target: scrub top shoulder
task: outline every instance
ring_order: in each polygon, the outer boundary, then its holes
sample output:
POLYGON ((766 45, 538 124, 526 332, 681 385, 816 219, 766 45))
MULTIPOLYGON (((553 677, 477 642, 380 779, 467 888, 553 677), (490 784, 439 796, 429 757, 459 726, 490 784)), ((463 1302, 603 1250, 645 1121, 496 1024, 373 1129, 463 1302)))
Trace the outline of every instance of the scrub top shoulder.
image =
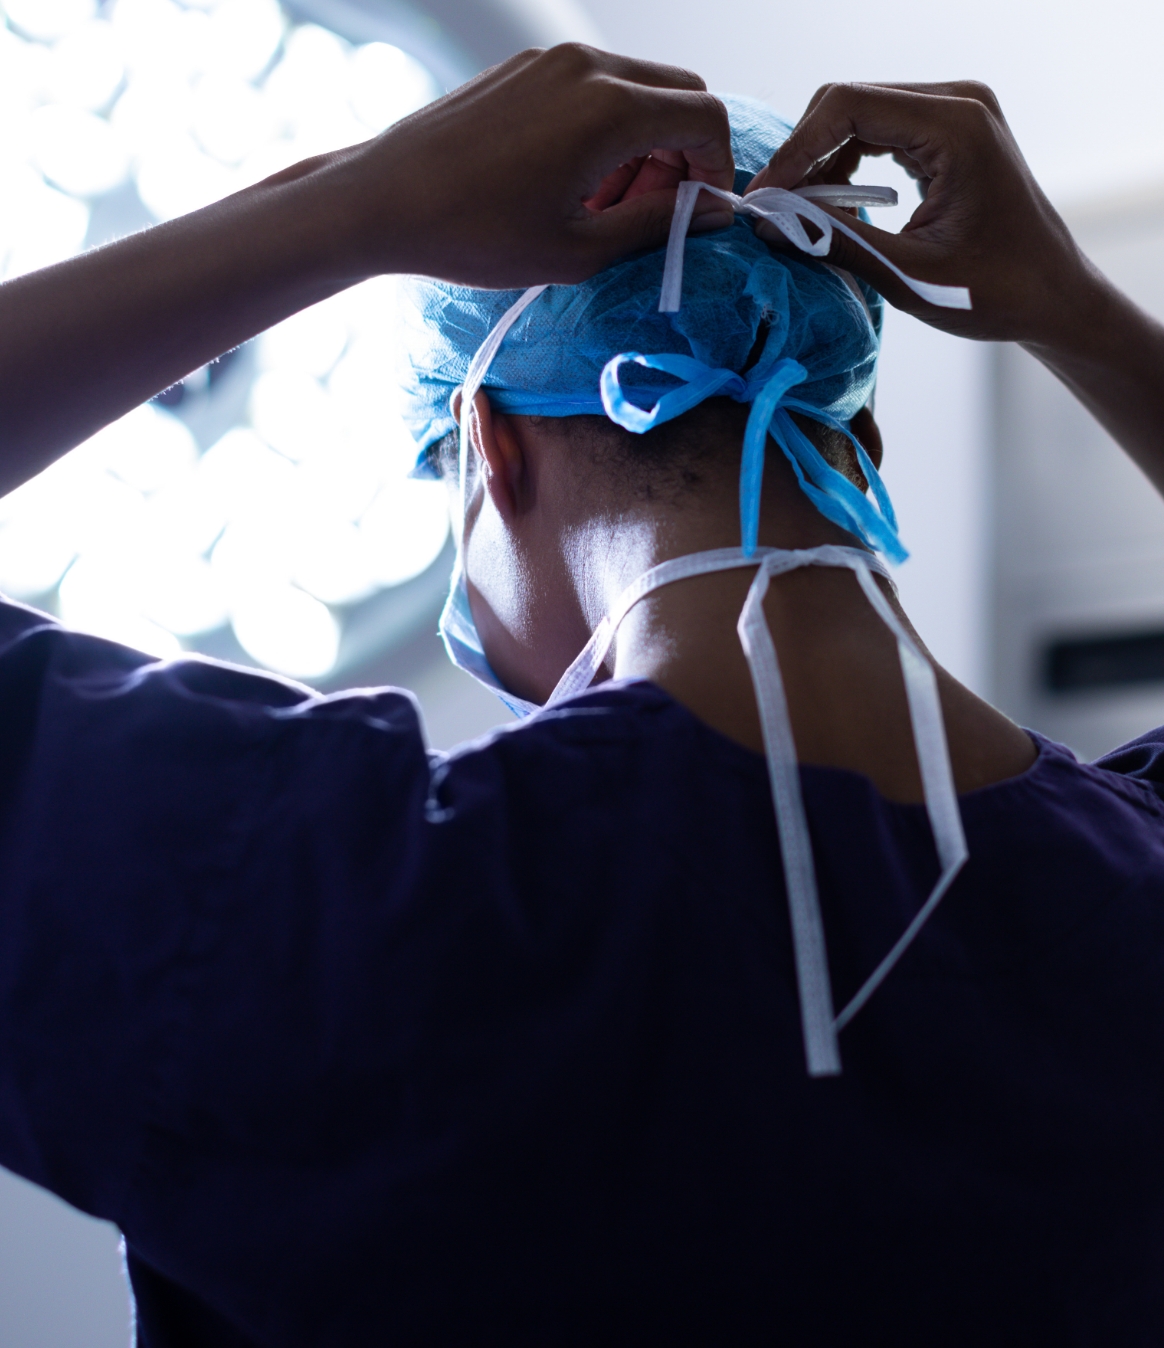
MULTIPOLYGON (((1089 766, 1045 739, 1027 773, 961 799, 971 859, 898 967, 841 1035, 842 1076, 806 1077, 781 867, 764 760, 721 737, 650 683, 614 683, 445 756, 427 752, 414 700, 392 689, 323 697, 281 680, 196 659, 162 663, 0 603, 0 1163, 123 1228, 137 1302, 139 1342, 150 1345, 741 1343, 850 1344, 1159 1343, 1164 1320, 1164 728, 1089 766)), ((939 868, 923 806, 890 803, 852 772, 802 767, 836 1002, 843 1005, 896 940, 931 888, 939 868)))

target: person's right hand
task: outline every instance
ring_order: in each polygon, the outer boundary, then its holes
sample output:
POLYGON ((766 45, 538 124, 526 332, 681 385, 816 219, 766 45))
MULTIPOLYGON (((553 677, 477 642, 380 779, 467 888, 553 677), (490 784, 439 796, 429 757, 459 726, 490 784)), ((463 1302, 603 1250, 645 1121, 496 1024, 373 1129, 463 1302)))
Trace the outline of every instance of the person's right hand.
MULTIPOLYGON (((828 85, 819 90, 790 136, 749 186, 793 188, 808 182, 846 182, 863 156, 891 154, 919 183, 923 199, 901 234, 888 233, 846 215, 836 214, 913 279, 969 287, 973 306, 970 312, 937 308, 921 300, 857 243, 835 231, 829 260, 868 281, 893 304, 932 325, 966 337, 1024 342, 1039 346, 1072 344, 1089 320, 1088 312, 1104 285, 1033 178, 990 88, 976 82, 943 84, 885 85, 828 85)), ((759 226, 763 238, 777 242, 771 226, 759 226)))
MULTIPOLYGON (((367 271, 408 271, 482 287, 501 288, 583 280, 629 252, 666 242, 678 181, 690 177, 730 190, 734 174, 726 108, 692 72, 568 44, 545 51, 531 49, 503 62, 366 143, 333 156, 334 208, 359 227, 355 251, 367 271)), ((710 194, 701 194, 699 213, 704 228, 731 224, 731 211, 710 194)))
MULTIPOLYGON (((1164 327, 1124 295, 1087 260, 1033 178, 991 90, 970 82, 936 85, 829 85, 820 90, 790 137, 749 186, 791 189, 806 182, 845 182, 864 155, 892 154, 918 181, 924 198, 900 235, 887 232, 833 211, 909 276, 924 281, 969 287, 973 308, 968 311, 937 308, 921 300, 859 245, 835 231, 828 260, 867 280, 893 304, 938 328, 970 338, 1017 341, 1053 371, 1074 393, 1164 493, 1164 327)), ((761 225, 765 238, 786 248, 788 241, 761 225)))

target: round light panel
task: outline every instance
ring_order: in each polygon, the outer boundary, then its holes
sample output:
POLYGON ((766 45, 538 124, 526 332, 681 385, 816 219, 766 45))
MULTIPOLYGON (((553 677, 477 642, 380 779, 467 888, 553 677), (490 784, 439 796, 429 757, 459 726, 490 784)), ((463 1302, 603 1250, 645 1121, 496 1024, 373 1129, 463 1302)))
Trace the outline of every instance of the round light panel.
MULTIPOLYGON (((0 502, 0 591, 56 612, 69 625, 163 656, 190 649, 242 658, 289 675, 326 681, 431 605, 448 561, 446 504, 441 486, 406 479, 415 452, 394 400, 396 349, 395 281, 383 276, 306 310, 119 420, 0 502), (425 575, 424 601, 384 602, 425 575)), ((442 92, 428 65, 387 41, 351 42, 272 0, 0 0, 0 125, 0 276, 9 277, 67 258, 81 249, 198 208, 309 156, 367 139, 442 92)))

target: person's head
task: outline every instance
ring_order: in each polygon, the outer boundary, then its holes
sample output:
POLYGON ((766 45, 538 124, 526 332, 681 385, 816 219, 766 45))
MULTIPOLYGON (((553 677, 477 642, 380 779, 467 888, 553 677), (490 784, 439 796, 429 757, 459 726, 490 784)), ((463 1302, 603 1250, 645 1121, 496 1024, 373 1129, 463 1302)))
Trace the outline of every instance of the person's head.
MULTIPOLYGON (((478 392, 472 417, 468 516, 464 523, 465 569, 473 618, 490 662, 504 686, 528 701, 543 702, 622 587, 661 555, 676 555, 738 544, 740 447, 750 408, 726 398, 709 399, 678 418, 637 436, 602 416, 553 417, 495 412, 485 394, 478 392)), ((787 547, 853 542, 852 536, 820 515, 799 487, 790 464, 774 455, 765 473, 759 543, 787 547)), ((799 425, 830 465, 863 492, 867 484, 852 443, 837 430, 798 416, 799 425)), ((459 436, 454 430, 430 447, 426 461, 447 486, 455 527, 460 527, 459 436)), ((882 458, 877 426, 866 407, 855 417, 853 429, 876 466, 882 458)))
MULTIPOLYGON (((404 405, 421 450, 418 472, 456 485, 454 513, 468 585, 455 591, 441 626, 454 657, 464 643, 450 637, 450 611, 469 641, 485 647, 476 672, 531 701, 542 702, 622 585, 660 556, 741 544, 741 510, 745 551, 759 541, 790 545, 855 541, 845 530, 867 509, 863 493, 881 449, 867 408, 875 376, 881 304, 877 295, 816 261, 775 253, 739 218, 732 227, 688 240, 684 292, 678 313, 660 313, 661 250, 629 258, 579 286, 554 286, 535 297, 503 335, 472 404, 470 444, 458 446, 459 397, 475 353, 518 297, 424 281, 414 282, 404 405), (760 477, 768 433, 784 452, 771 453, 760 477), (462 520, 459 465, 467 464, 462 520)), ((789 130, 768 108, 745 100, 728 100, 740 187, 763 165, 789 130)))

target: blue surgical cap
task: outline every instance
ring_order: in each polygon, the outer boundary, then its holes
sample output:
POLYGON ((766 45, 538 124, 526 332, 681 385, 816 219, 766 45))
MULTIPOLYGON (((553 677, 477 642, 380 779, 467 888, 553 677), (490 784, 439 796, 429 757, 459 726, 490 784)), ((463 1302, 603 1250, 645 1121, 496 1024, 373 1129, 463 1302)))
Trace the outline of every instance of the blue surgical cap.
MULTIPOLYGON (((551 285, 516 320, 493 359, 483 384, 492 405, 502 412, 550 416, 609 414, 634 431, 681 413, 703 396, 724 396, 755 403, 774 382, 780 385, 779 404, 842 428, 869 400, 875 382, 883 302, 872 288, 816 259, 774 251, 756 235, 751 220, 738 215, 730 228, 687 238, 681 307, 675 314, 658 311, 665 249, 637 253, 577 285, 551 285), (691 397, 694 368, 733 372, 738 378, 691 397), (779 378, 781 370, 794 370, 795 398, 779 378), (611 399, 612 381, 623 412, 616 415, 611 399), (646 419, 635 409, 654 410, 646 419)), ((418 474, 424 474, 425 450, 456 428, 449 397, 464 382, 471 360, 497 322, 523 292, 474 289, 413 277, 400 286, 406 362, 402 377, 404 418, 418 445, 418 474)), ((738 194, 787 137, 791 126, 758 100, 727 95, 738 194)), ((782 413, 788 431, 779 438, 809 496, 832 518, 834 513, 797 466, 796 455, 807 465, 808 445, 782 413)), ((873 545, 904 557, 894 530, 891 544, 873 538, 873 545)), ((837 477, 820 462, 818 473, 837 477)))

